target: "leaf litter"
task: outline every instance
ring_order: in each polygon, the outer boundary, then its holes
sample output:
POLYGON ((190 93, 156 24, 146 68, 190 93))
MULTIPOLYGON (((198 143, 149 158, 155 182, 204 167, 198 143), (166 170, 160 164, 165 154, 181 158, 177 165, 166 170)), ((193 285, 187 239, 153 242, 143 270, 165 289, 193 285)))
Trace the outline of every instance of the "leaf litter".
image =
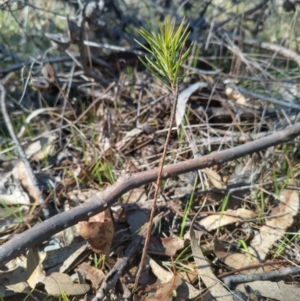
MULTIPOLYGON (((220 300, 272 298, 278 300, 297 300, 299 279, 295 276, 281 276, 280 271, 289 266, 297 265, 299 217, 298 170, 298 140, 229 163, 215 166, 166 180, 163 185, 157 207, 158 218, 151 237, 148 263, 145 267, 138 292, 132 290, 153 198, 154 185, 147 185, 135 189, 118 200, 116 206, 87 219, 75 226, 55 235, 56 244, 45 239, 43 252, 33 249, 8 265, 1 272, 1 296, 9 298, 20 293, 29 294, 32 288, 46 295, 78 295, 78 299, 87 294, 89 299, 103 291, 103 298, 145 300, 220 300), (248 279, 245 284, 228 280, 226 273, 232 273, 236 276, 266 275, 274 271, 278 272, 278 281, 248 279), (190 230, 191 237, 187 239, 182 237, 179 229, 190 230), (292 255, 284 248, 288 243, 294 246, 292 255), (198 217, 192 221, 200 207, 198 217), (286 262, 280 264, 278 256, 286 262)), ((65 63, 45 63, 37 73, 25 68, 24 72, 31 78, 30 84, 33 89, 25 89, 13 78, 7 80, 5 86, 11 100, 16 90, 20 90, 26 96, 20 104, 31 112, 19 131, 27 158, 31 161, 44 196, 50 200, 44 203, 52 216, 87 201, 89 197, 111 185, 125 172, 129 174, 157 167, 163 145, 172 99, 169 91, 144 71, 138 60, 138 54, 124 48, 123 42, 133 47, 134 34, 130 27, 144 22, 130 15, 120 28, 118 8, 107 7, 100 13, 97 5, 90 8, 92 12, 87 18, 89 41, 102 44, 88 49, 80 41, 80 25, 68 19, 68 37, 51 33, 45 34, 59 49, 69 56, 65 63), (30 93, 44 101, 39 104, 33 101, 30 93), (94 34, 104 23, 109 29, 94 34), (119 43, 119 48, 105 48, 119 43), (123 43, 117 37, 121 32, 123 43)), ((264 66, 263 78, 258 82, 254 80, 264 61, 254 59, 250 49, 243 45, 243 53, 232 48, 233 41, 223 41, 221 45, 233 55, 230 72, 225 68, 221 75, 218 60, 208 56, 206 64, 195 61, 196 67, 186 64, 186 77, 181 84, 176 123, 166 161, 170 164, 242 144, 281 129, 295 122, 298 113, 296 109, 297 86, 286 82, 274 80, 274 71, 281 68, 275 60, 270 64, 271 68, 264 66), (225 81, 230 77, 234 78, 228 82, 254 90, 270 91, 274 99, 281 98, 283 89, 294 89, 284 106, 278 106, 252 95, 233 88, 225 81), (251 83, 238 78, 240 73, 252 79, 251 83)), ((1 135, 1 190, 0 199, 3 204, 0 224, 1 240, 6 240, 28 226, 41 222, 38 206, 32 206, 32 200, 38 198, 22 162, 1 135)), ((195 35, 200 23, 191 15, 189 20, 196 43, 203 43, 195 35)), ((9 99, 12 119, 16 120, 21 108, 9 99)), ((212 47, 219 37, 212 29, 212 40, 207 40, 207 47, 212 47)), ((211 15, 208 9, 205 22, 211 22, 211 15)), ((290 81, 294 80, 286 70, 282 70, 290 81)), ((234 31, 230 22, 223 29, 234 31)), ((280 52, 280 60, 289 60, 280 52)))

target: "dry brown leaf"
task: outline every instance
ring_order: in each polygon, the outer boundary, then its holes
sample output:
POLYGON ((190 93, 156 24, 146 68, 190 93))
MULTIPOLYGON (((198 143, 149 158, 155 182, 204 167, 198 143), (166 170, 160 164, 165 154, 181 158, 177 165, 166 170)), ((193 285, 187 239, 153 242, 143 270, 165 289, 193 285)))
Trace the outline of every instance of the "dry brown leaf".
MULTIPOLYGON (((197 289, 192 285, 186 281, 182 279, 182 284, 178 286, 177 291, 176 289, 177 295, 178 297, 183 299, 186 300, 193 300, 203 294, 203 291, 201 291, 197 289)), ((166 270, 155 262, 152 258, 150 258, 149 263, 150 266, 153 273, 162 284, 171 280, 174 274, 166 270)))
POLYGON ((222 227, 226 225, 238 222, 242 222, 254 218, 258 215, 254 212, 243 208, 240 208, 236 210, 225 210, 223 214, 217 213, 215 214, 217 215, 210 215, 200 221, 200 225, 204 227, 208 231, 216 230, 217 228, 222 227))
POLYGON ((149 264, 153 273, 158 279, 161 283, 165 283, 171 280, 173 276, 173 273, 170 272, 165 269, 158 264, 157 264, 155 260, 153 260, 150 256, 149 264))
MULTIPOLYGON (((280 301, 296 301, 300 300, 300 291, 298 286, 296 285, 292 285, 286 284, 282 281, 278 282, 264 281, 255 281, 247 284, 250 286, 253 291, 258 291, 263 297, 272 299, 280 301)), ((245 288, 245 284, 241 284, 236 287, 236 290, 243 291, 241 292, 246 292, 245 288)))
POLYGON ((185 269, 177 271, 177 274, 181 277, 183 281, 185 281, 189 283, 194 283, 197 281, 198 277, 197 272, 196 270, 193 262, 186 262, 185 265, 185 269))
POLYGON ((174 275, 173 275, 171 279, 167 282, 160 285, 157 289, 154 296, 149 297, 144 300, 146 301, 172 301, 172 298, 173 292, 182 282, 182 281, 178 276, 174 275))
POLYGON ((88 284, 83 284, 73 283, 73 282, 70 276, 66 274, 55 272, 49 276, 45 277, 42 282, 44 283, 45 287, 45 289, 49 295, 61 295, 64 293, 67 295, 81 295, 86 293, 90 288, 88 284))
POLYGON ((46 63, 43 67, 41 71, 42 71, 43 76, 50 82, 52 83, 56 81, 56 74, 53 68, 50 63, 46 63))
POLYGON ((57 139, 57 135, 48 133, 47 132, 48 136, 44 136, 28 145, 25 150, 24 150, 27 157, 32 159, 35 160, 42 160, 47 156, 50 154, 53 149, 54 145, 54 141, 57 139))
MULTIPOLYGON (((90 249, 85 241, 82 241, 77 243, 73 242, 72 244, 58 249, 44 250, 46 257, 43 261, 43 268, 46 269, 53 268, 57 269, 62 267, 62 266, 66 260, 70 260, 70 262, 78 261, 82 262, 82 258, 78 259, 79 256, 84 253, 84 256, 88 256, 88 252, 84 252, 85 251, 90 250, 90 249), (78 251, 82 248, 82 246, 84 251, 78 254, 78 251)), ((61 273, 67 271, 65 270, 59 270, 61 273)), ((76 266, 78 265, 75 262, 76 266)))
POLYGON ((28 193, 32 199, 37 200, 40 198, 39 194, 38 196, 32 182, 29 176, 27 169, 24 164, 21 160, 18 160, 12 172, 13 175, 15 179, 19 180, 24 188, 28 193))
POLYGON ((223 301, 234 301, 233 297, 230 292, 226 290, 219 280, 212 271, 210 266, 207 260, 206 260, 195 236, 195 233, 191 226, 190 231, 190 236, 192 252, 195 261, 197 266, 198 274, 211 294, 216 300, 223 301))
POLYGON ((169 256, 175 256, 176 252, 184 248, 184 240, 176 236, 172 236, 174 237, 170 237, 164 238, 165 237, 160 238, 163 246, 165 249, 165 254, 169 256))
POLYGON ((280 202, 277 207, 273 208, 267 220, 265 225, 261 227, 260 232, 257 234, 255 236, 251 242, 251 246, 253 249, 252 254, 259 257, 260 260, 264 260, 268 253, 270 248, 273 246, 274 242, 278 240, 283 237, 287 228, 291 226, 297 213, 299 209, 299 197, 296 185, 291 185, 290 187, 283 190, 280 195, 280 202))
POLYGON ((223 183, 221 176, 218 173, 211 169, 207 168, 203 169, 203 170, 207 176, 214 187, 218 189, 226 189, 226 185, 227 184, 223 183))
POLYGON ((214 254, 215 252, 216 257, 230 267, 233 268, 237 269, 246 266, 252 265, 257 263, 257 259, 252 256, 242 253, 237 253, 229 252, 225 247, 218 239, 215 235, 213 242, 214 254))
MULTIPOLYGON (((248 247, 248 253, 232 253, 226 252, 225 248, 222 253, 221 249, 218 247, 216 247, 215 252, 216 256, 222 260, 225 264, 233 269, 239 269, 245 267, 247 267, 260 264, 259 263, 259 262, 255 256, 250 253, 251 249, 253 254, 253 249, 250 247, 248 247)), ((253 268, 251 269, 247 269, 240 272, 242 274, 254 274, 261 273, 269 271, 274 270, 274 267, 271 265, 265 265, 267 266, 253 268)))
POLYGON ((43 270, 41 266, 41 262, 40 255, 45 257, 47 255, 44 253, 39 253, 37 248, 33 248, 28 251, 27 260, 27 273, 28 277, 27 282, 31 288, 35 288, 38 283, 43 283, 48 294, 53 295, 60 295, 65 292, 68 295, 80 295, 86 293, 90 288, 88 284, 79 284, 73 283, 69 275, 57 272, 53 273, 49 276, 45 276, 45 272, 43 270))
MULTIPOLYGON (((75 264, 83 259, 81 258, 85 258, 91 251, 90 247, 86 244, 84 244, 76 250, 74 252, 74 248, 72 254, 66 259, 61 267, 60 266, 59 272, 61 273, 65 272, 78 264, 75 264)), ((72 247, 72 245, 68 246, 71 247, 72 247)))
POLYGON ((215 235, 213 239, 213 249, 215 254, 217 258, 223 262, 225 262, 226 258, 234 253, 227 250, 222 242, 221 243, 216 235, 215 235))
POLYGON ((32 78, 30 82, 30 84, 34 90, 43 91, 47 90, 48 88, 49 90, 50 85, 48 81, 43 77, 39 77, 35 78, 32 78))
POLYGON ((1 270, 6 270, 4 271, 0 271, 0 295, 3 297, 11 296, 21 292, 27 293, 31 290, 26 282, 27 278, 26 268, 27 260, 25 256, 21 255, 21 256, 14 259, 7 263, 1 270))
MULTIPOLYGON (((292 225, 294 218, 298 211, 299 207, 299 198, 296 186, 292 184, 290 187, 282 191, 280 195, 280 204, 272 210, 270 215, 271 219, 267 219, 266 224, 260 228, 260 231, 255 235, 248 248, 248 254, 239 253, 231 254, 226 254, 226 251, 222 250, 222 246, 215 244, 215 249, 218 257, 223 257, 224 263, 231 267, 231 268, 238 269, 246 266, 258 264, 259 262, 264 261, 270 249, 276 241, 284 235, 287 228, 292 225)), ((252 269, 243 271, 242 273, 249 274, 265 272, 273 269, 273 266, 264 266, 266 267, 252 269)))
MULTIPOLYGON (((221 243, 215 235, 213 243, 214 251, 214 252, 217 258, 223 262, 228 266, 234 269, 239 269, 241 268, 259 264, 259 262, 255 256, 251 254, 253 254, 253 250, 249 245, 248 252, 249 253, 234 253, 227 250, 224 245, 221 243)), ((275 269, 271 265, 267 265, 263 267, 252 268, 254 269, 249 269, 239 272, 242 274, 251 274, 260 273, 273 270, 275 269)))
MULTIPOLYGON (((20 293, 26 294, 30 294, 31 290, 26 282, 19 282, 15 284, 8 285, 4 286, 6 287, 6 291, 10 291, 15 293, 15 294, 20 293)), ((14 295, 14 294, 9 294, 9 295, 5 293, 3 295, 1 291, 1 296, 4 297, 14 295)), ((13 300, 15 300, 14 297, 13 300)))
POLYGON ((41 263, 42 260, 46 257, 46 253, 42 255, 44 258, 40 259, 40 254, 37 247, 36 247, 29 250, 27 256, 27 282, 30 287, 33 288, 39 283, 42 282, 45 277, 45 273, 42 268, 41 263))
POLYGON ((84 221, 78 223, 79 233, 83 238, 89 242, 94 252, 99 254, 103 254, 108 255, 110 250, 111 245, 114 235, 114 226, 112 218, 110 213, 110 209, 108 209, 104 212, 102 212, 92 217, 89 222, 84 221))
POLYGON ((227 86, 225 90, 225 94, 226 94, 228 98, 234 101, 239 105, 243 105, 241 106, 247 105, 248 102, 246 98, 239 92, 230 87, 227 86))
POLYGON ((106 219, 111 219, 110 210, 108 209, 105 211, 103 211, 99 213, 96 215, 92 216, 89 220, 89 222, 95 222, 104 223, 106 219))
POLYGON ((76 269, 76 271, 82 273, 80 274, 84 274, 86 279, 90 280, 95 291, 99 286, 102 281, 105 277, 105 276, 102 270, 96 268, 85 262, 82 262, 76 269))
POLYGON ((45 35, 50 41, 53 46, 58 48, 62 50, 67 50, 69 48, 70 44, 70 39, 69 37, 65 37, 60 34, 45 33, 45 35))
POLYGON ((132 144, 141 133, 143 133, 143 130, 141 129, 135 128, 128 132, 127 132, 123 139, 119 141, 116 145, 116 149, 119 151, 120 151, 128 147, 132 144))
POLYGON ((11 205, 28 205, 30 204, 30 200, 28 194, 22 189, 21 185, 17 185, 17 182, 16 185, 13 187, 14 188, 7 191, 7 194, 0 194, 0 200, 6 204, 11 205))
POLYGON ((150 238, 149 248, 148 249, 150 254, 156 254, 170 256, 174 256, 178 250, 181 250, 184 246, 184 240, 180 238, 175 236, 166 238, 158 237, 154 235, 150 238))

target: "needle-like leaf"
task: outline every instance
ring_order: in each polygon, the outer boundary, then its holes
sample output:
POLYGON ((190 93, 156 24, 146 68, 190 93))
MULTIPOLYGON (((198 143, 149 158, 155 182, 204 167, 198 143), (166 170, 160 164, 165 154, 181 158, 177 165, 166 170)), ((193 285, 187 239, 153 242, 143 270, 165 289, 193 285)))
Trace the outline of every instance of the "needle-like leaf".
POLYGON ((184 26, 184 19, 180 24, 176 30, 176 21, 169 16, 164 21, 158 24, 158 30, 155 30, 149 22, 148 24, 150 31, 143 28, 139 29, 141 35, 150 46, 145 46, 140 42, 136 42, 141 46, 151 55, 145 57, 145 60, 141 60, 151 73, 164 82, 169 88, 174 89, 177 82, 180 69, 183 63, 187 57, 190 51, 190 47, 185 51, 183 50, 189 35, 188 26, 184 26))

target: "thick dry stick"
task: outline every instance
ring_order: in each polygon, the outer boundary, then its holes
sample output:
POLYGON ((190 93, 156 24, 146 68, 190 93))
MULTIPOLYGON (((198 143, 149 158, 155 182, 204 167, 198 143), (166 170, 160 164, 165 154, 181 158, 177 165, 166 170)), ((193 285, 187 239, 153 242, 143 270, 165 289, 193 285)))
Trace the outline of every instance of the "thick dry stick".
MULTIPOLYGON (((137 173, 124 175, 113 185, 101 192, 97 193, 86 202, 68 211, 59 214, 49 219, 14 237, 0 247, 0 266, 23 253, 26 250, 39 244, 53 235, 75 224, 80 221, 85 220, 94 215, 104 210, 113 204, 125 193, 133 189, 157 180, 158 172, 158 168, 151 170, 137 173)), ((254 153, 275 145, 286 142, 300 135, 300 122, 283 130, 257 140, 233 148, 218 152, 213 152, 205 156, 166 166, 163 169, 162 178, 165 179, 178 175, 219 164, 239 158, 246 155, 254 153)))

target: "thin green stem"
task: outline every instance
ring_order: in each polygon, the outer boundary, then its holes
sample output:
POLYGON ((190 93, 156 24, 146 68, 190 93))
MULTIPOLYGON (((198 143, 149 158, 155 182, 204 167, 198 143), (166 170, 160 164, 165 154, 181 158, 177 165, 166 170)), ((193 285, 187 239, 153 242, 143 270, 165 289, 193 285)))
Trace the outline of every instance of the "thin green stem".
POLYGON ((150 242, 153 220, 155 215, 156 207, 157 200, 160 188, 161 182, 164 163, 166 156, 168 146, 170 139, 173 124, 175 120, 176 111, 178 99, 178 85, 176 85, 176 88, 172 90, 174 97, 174 102, 171 114, 169 127, 162 156, 160 162, 155 190, 153 204, 151 210, 149 224, 146 236, 140 264, 136 277, 135 283, 134 286, 134 290, 136 290, 138 286, 141 277, 141 273, 145 262, 149 243, 150 242))
POLYGON ((189 35, 188 26, 183 30, 184 20, 181 23, 175 33, 175 20, 168 16, 163 23, 159 24, 159 29, 157 33, 149 23, 150 32, 144 29, 140 31, 143 38, 147 41, 150 46, 149 48, 137 41, 144 49, 148 50, 153 57, 151 59, 146 56, 145 61, 142 61, 153 75, 163 82, 166 86, 170 88, 173 94, 174 98, 173 108, 172 108, 169 127, 163 153, 160 161, 153 203, 151 210, 149 222, 140 264, 135 281, 134 288, 136 291, 141 277, 141 272, 144 265, 150 240, 152 229, 153 220, 155 215, 156 205, 160 187, 164 163, 171 134, 173 124, 175 119, 178 97, 178 78, 179 70, 188 54, 190 49, 184 52, 185 43, 189 35))

